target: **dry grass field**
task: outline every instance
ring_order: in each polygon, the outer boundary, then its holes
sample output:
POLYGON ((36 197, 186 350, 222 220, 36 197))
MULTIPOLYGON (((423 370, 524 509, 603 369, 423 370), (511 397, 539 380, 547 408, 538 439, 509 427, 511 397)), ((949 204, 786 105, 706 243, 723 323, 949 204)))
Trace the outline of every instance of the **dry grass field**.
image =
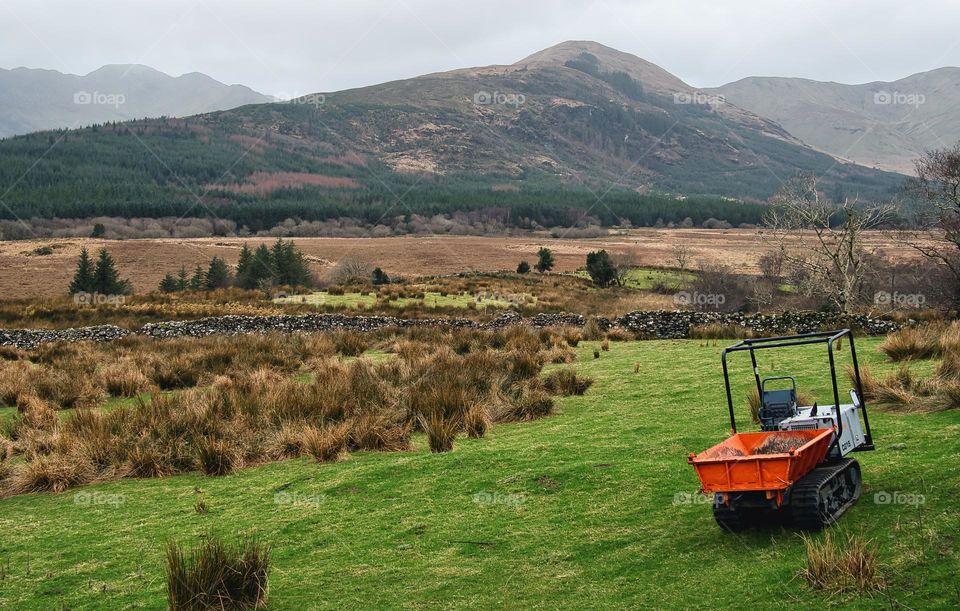
MULTIPOLYGON (((637 266, 675 266, 673 251, 676 244, 687 245, 691 266, 701 261, 722 262, 740 271, 756 271, 757 259, 771 248, 754 230, 639 229, 608 237, 588 239, 557 239, 531 236, 521 237, 415 236, 384 238, 295 238, 296 245, 305 252, 315 273, 322 275, 343 258, 356 257, 382 267, 388 274, 410 276, 475 271, 513 270, 521 259, 534 263, 540 246, 551 248, 556 256, 556 271, 572 271, 582 266, 588 252, 603 249, 614 254, 630 256, 637 266)), ((273 238, 201 238, 197 239, 159 239, 116 241, 89 239, 49 239, 0 243, 0 300, 44 298, 63 295, 73 273, 76 259, 83 245, 92 251, 106 246, 114 257, 122 276, 129 278, 138 293, 154 290, 165 273, 207 264, 213 256, 223 257, 230 265, 235 264, 242 244, 246 242, 253 248, 262 243, 272 243, 273 238), (37 249, 50 246, 53 254, 38 254, 37 249)), ((868 247, 881 247, 888 257, 899 259, 915 256, 910 247, 890 243, 888 236, 877 233, 868 238, 868 247)))

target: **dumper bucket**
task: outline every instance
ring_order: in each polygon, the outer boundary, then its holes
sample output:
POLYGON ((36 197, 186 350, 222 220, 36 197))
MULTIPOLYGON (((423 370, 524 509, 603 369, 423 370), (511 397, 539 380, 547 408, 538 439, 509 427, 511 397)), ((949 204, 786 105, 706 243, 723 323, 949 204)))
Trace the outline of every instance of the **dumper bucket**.
POLYGON ((825 457, 832 441, 833 429, 737 433, 724 441, 698 454, 691 454, 688 461, 695 468, 705 493, 715 493, 757 491, 784 491, 817 466, 825 457))

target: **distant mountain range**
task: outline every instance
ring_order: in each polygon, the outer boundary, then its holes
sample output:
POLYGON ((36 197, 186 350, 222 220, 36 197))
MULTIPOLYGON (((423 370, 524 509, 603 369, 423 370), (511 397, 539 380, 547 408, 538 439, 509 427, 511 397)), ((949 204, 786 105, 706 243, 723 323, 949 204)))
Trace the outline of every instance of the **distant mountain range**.
POLYGON ((270 102, 272 98, 241 85, 226 85, 201 73, 189 73, 176 78, 143 65, 108 65, 84 76, 72 75, 50 70, 19 68, 11 70, 0 69, 0 137, 51 129, 84 127, 92 124, 148 117, 180 117, 233 108, 247 104, 270 102))
POLYGON ((898 172, 913 173, 915 159, 928 150, 952 146, 960 140, 960 68, 947 67, 913 75, 896 81, 849 85, 795 78, 765 77, 750 77, 707 91, 723 96, 728 102, 778 122, 790 133, 809 145, 839 158, 851 160, 864 165, 898 172))
MULTIPOLYGON (((756 222, 758 212, 747 213, 732 200, 764 201, 796 172, 815 172, 830 197, 888 198, 905 177, 844 161, 809 146, 777 122, 695 88, 650 62, 593 42, 571 41, 544 50, 512 64, 462 69, 333 93, 320 93, 283 103, 252 104, 180 119, 135 121, 56 134, 37 133, 0 141, 0 184, 16 185, 3 201, 19 215, 72 218, 103 215, 142 217, 214 214, 257 229, 290 218, 305 220, 363 216, 369 224, 398 215, 496 209, 512 221, 565 224, 578 217, 564 210, 603 217, 606 222, 649 223, 705 214, 740 222, 756 222), (691 206, 679 202, 696 195, 715 196, 727 209, 691 206)), ((110 91, 106 88, 87 84, 83 90, 110 91)), ((162 115, 186 114, 167 109, 162 115)))

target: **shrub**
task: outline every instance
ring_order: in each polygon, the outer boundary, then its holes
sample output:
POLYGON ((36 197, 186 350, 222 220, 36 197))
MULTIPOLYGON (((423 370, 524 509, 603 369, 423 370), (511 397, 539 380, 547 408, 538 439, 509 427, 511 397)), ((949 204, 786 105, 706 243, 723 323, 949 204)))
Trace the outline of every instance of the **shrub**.
POLYGON ((252 538, 231 546, 216 538, 210 538, 189 554, 173 541, 168 544, 166 555, 166 574, 169 608, 173 611, 195 611, 211 609, 257 609, 265 606, 268 590, 268 579, 270 567, 270 550, 252 538))

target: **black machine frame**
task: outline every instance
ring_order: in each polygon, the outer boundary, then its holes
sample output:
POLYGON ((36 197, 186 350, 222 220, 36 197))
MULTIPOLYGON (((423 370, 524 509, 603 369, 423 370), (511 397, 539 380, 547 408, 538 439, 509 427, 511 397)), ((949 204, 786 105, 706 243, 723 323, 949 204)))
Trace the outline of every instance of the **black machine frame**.
POLYGON ((853 451, 861 451, 874 449, 868 415, 863 390, 853 334, 849 328, 836 331, 826 331, 766 338, 746 339, 724 349, 722 356, 722 363, 725 387, 732 433, 736 435, 737 429, 727 361, 728 354, 743 351, 749 351, 758 394, 763 398, 763 389, 758 367, 756 354, 757 350, 819 344, 826 344, 829 362, 836 418, 838 427, 834 444, 839 452, 839 441, 843 432, 843 422, 840 416, 840 393, 837 380, 834 344, 845 336, 849 338, 849 342, 857 393, 863 418, 865 443, 853 451))

